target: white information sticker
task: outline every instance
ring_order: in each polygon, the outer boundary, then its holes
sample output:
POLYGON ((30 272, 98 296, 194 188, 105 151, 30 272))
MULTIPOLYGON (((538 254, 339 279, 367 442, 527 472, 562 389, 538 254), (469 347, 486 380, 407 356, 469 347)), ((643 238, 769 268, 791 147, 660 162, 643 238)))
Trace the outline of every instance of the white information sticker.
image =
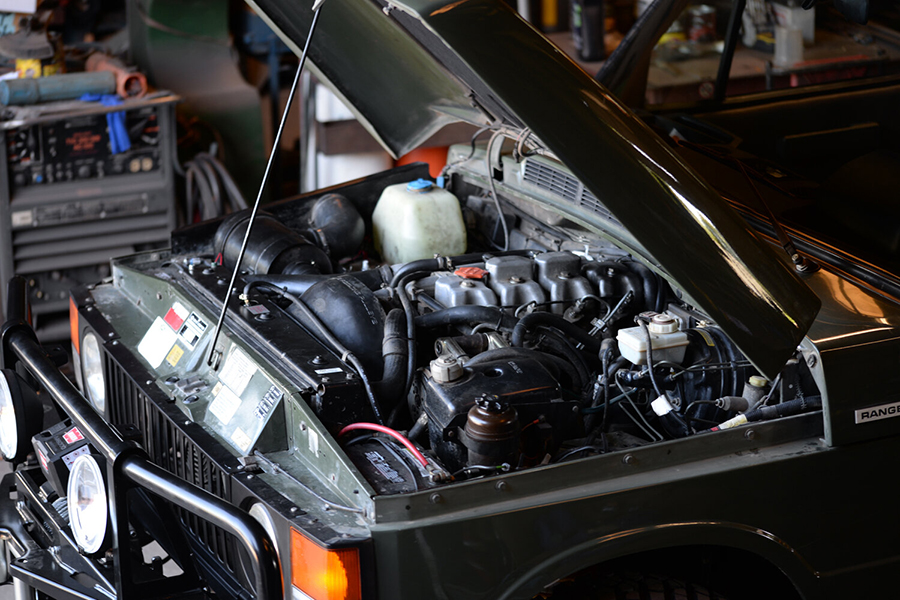
POLYGON ((252 377, 257 372, 257 367, 247 355, 237 346, 233 345, 230 353, 223 366, 218 378, 228 387, 238 395, 242 395, 252 377))
POLYGON ((243 452, 247 452, 253 440, 239 427, 235 429, 235 430, 231 437, 231 439, 239 449, 243 452))
POLYGON ((209 406, 209 411, 224 424, 228 424, 241 404, 241 399, 227 386, 223 386, 213 401, 209 406))
POLYGON ((157 317, 144 336, 138 346, 138 351, 147 361, 153 369, 158 368, 169 353, 177 338, 176 332, 161 318, 157 317))

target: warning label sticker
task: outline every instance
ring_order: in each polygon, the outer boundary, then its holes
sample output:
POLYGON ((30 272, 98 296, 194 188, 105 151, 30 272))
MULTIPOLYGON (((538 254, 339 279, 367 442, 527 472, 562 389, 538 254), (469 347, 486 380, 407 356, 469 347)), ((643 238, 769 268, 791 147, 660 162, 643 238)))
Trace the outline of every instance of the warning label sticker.
POLYGON ((164 320, 173 330, 178 331, 187 317, 189 312, 184 306, 177 302, 175 302, 171 308, 167 312, 164 318, 164 320))
POLYGON ((195 348, 201 337, 208 328, 208 324, 196 313, 191 313, 184 321, 179 330, 179 336, 192 351, 195 348))
POLYGON ((138 346, 138 351, 147 361, 153 369, 158 368, 170 351, 175 343, 177 338, 176 332, 161 318, 157 317, 144 336, 138 346))
POLYGON ((70 445, 76 442, 84 439, 84 437, 77 427, 73 427, 63 435, 64 440, 70 445))
POLYGON ((173 367, 177 365, 181 358, 185 353, 183 349, 176 343, 166 357, 166 362, 173 367))

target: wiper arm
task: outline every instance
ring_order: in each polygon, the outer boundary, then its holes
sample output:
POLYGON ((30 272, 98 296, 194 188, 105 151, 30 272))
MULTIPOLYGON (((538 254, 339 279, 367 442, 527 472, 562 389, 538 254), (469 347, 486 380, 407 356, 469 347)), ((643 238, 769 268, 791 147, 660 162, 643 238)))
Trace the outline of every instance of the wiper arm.
POLYGON ((779 242, 798 272, 803 273, 810 273, 819 269, 818 265, 800 254, 784 228, 761 193, 749 171, 751 170, 758 176, 763 177, 756 170, 749 167, 739 159, 709 147, 684 140, 677 140, 678 144, 728 162, 736 164, 750 185, 754 193, 766 212, 767 218, 774 231, 779 242))
POLYGON ((789 256, 797 271, 803 273, 813 272, 818 269, 818 265, 809 260, 798 252, 794 244, 757 187, 745 164, 738 159, 732 158, 736 163, 747 180, 750 184, 755 194, 767 213, 768 218, 782 247, 789 256))

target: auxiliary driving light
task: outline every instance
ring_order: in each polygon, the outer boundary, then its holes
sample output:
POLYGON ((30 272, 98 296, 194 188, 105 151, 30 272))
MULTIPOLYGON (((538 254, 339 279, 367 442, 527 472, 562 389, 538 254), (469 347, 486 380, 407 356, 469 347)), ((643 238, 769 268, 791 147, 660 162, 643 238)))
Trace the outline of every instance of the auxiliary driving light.
POLYGON ((103 362, 103 356, 99 339, 93 332, 87 332, 81 342, 81 352, 82 374, 85 389, 90 402, 99 413, 104 414, 106 405, 106 395, 105 378, 103 362))
POLYGON ((5 460, 17 463, 22 462, 32 449, 31 440, 32 436, 40 432, 42 423, 43 409, 36 392, 14 371, 4 368, 0 373, 0 453, 5 460))
POLYGON ((103 545, 106 538, 108 519, 108 505, 104 479, 99 464, 91 455, 82 455, 77 458, 72 466, 67 488, 67 503, 71 527, 76 543, 88 554, 96 553, 103 545))

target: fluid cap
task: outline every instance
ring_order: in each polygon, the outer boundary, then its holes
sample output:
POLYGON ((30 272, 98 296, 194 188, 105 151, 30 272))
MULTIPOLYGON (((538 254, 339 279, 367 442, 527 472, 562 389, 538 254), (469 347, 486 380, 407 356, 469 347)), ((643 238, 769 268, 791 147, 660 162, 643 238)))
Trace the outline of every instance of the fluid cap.
POLYGON ((410 182, 407 186, 407 191, 415 193, 425 193, 431 190, 434 185, 433 182, 426 179, 421 178, 410 182))
POLYGON ((431 361, 430 366, 430 372, 435 382, 440 384, 449 383, 457 380, 462 376, 464 372, 458 361, 448 357, 441 356, 431 361))
POLYGON ((769 381, 763 377, 756 375, 752 375, 749 379, 748 383, 753 386, 759 388, 765 388, 769 381))
POLYGON ((656 334, 661 334, 677 332, 679 330, 678 323, 674 318, 664 314, 655 314, 652 318, 648 326, 649 332, 656 334))

